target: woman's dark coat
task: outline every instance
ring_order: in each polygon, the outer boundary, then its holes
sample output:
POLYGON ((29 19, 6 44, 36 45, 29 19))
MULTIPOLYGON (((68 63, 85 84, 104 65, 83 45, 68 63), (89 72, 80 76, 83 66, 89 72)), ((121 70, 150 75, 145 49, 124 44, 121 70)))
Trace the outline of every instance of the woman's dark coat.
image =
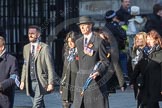
POLYGON ((144 99, 145 98, 144 95, 146 88, 146 81, 147 83, 146 77, 147 71, 146 73, 145 69, 148 63, 147 59, 144 57, 139 61, 138 62, 134 67, 134 70, 131 76, 131 82, 130 83, 134 85, 134 88, 135 98, 139 100, 137 101, 140 101, 144 99), (139 87, 137 82, 139 82, 137 77, 141 76, 140 75, 140 73, 142 77, 140 78, 143 78, 139 80, 143 81, 139 83, 142 83, 142 86, 139 87), (141 92, 138 92, 138 88, 140 91, 141 92))
POLYGON ((75 84, 76 74, 78 70, 78 56, 76 55, 74 56, 74 60, 70 62, 67 60, 67 56, 70 54, 67 52, 65 52, 64 57, 64 61, 63 72, 62 76, 61 81, 63 84, 62 84, 60 89, 62 90, 62 100, 66 101, 73 102, 74 96, 74 88, 75 84))
POLYGON ((146 100, 149 104, 149 102, 154 102, 158 101, 162 99, 162 95, 160 93, 162 90, 162 49, 158 50, 157 50, 149 55, 148 59, 148 63, 145 70, 146 76, 145 86, 146 86, 145 92, 146 94, 145 93, 146 100))
POLYGON ((138 96, 137 98, 143 101, 141 102, 144 104, 146 104, 152 102, 156 102, 162 99, 162 95, 160 93, 162 90, 162 82, 161 78, 162 72, 162 59, 161 54, 162 56, 162 50, 158 50, 149 54, 148 57, 142 57, 142 58, 134 68, 134 71, 131 78, 131 83, 136 84, 137 80, 137 78, 141 72, 143 79, 143 85, 144 86, 140 87, 140 92, 136 95, 138 96))

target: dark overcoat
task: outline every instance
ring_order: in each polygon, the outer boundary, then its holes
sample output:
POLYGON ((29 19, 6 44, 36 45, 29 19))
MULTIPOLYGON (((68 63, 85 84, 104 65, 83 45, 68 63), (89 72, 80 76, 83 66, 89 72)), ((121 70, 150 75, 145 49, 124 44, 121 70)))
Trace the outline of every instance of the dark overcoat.
MULTIPOLYGON (((113 79, 112 81, 114 82, 111 87, 111 84, 108 83, 108 86, 109 84, 111 88, 115 88, 116 87, 116 83, 115 85, 114 83, 117 82, 116 80, 115 82, 117 76, 117 79, 120 87, 123 87, 125 82, 124 79, 122 70, 119 61, 120 63, 119 58, 119 54, 118 43, 115 36, 114 37, 114 32, 116 32, 116 30, 110 31, 114 28, 115 30, 115 27, 114 27, 110 29, 105 25, 107 27, 106 30, 108 34, 109 38, 108 36, 109 40, 109 41, 111 48, 111 62, 113 65, 115 73, 115 77, 113 77, 110 79, 113 79), (112 78, 115 78, 115 79, 114 79, 112 78)), ((121 33, 119 31, 119 35, 120 34, 123 34, 121 30, 121 33)), ((109 27, 111 27, 110 25, 109 27)))
POLYGON ((148 32, 152 30, 156 30, 160 35, 161 37, 162 35, 162 28, 161 30, 162 26, 162 22, 161 17, 157 15, 154 13, 148 16, 147 17, 147 21, 145 25, 145 31, 148 32))
POLYGON ((127 25, 128 23, 128 21, 131 17, 130 12, 130 8, 127 10, 125 9, 121 6, 120 8, 116 13, 117 16, 120 21, 125 22, 123 23, 127 25))
POLYGON ((148 65, 147 65, 145 70, 146 76, 145 87, 146 85, 145 93, 145 97, 147 98, 145 98, 148 103, 151 102, 156 102, 162 99, 162 95, 160 93, 162 90, 162 59, 161 54, 162 56, 162 51, 161 49, 159 50, 154 52, 149 55, 149 58, 148 65))
POLYGON ((88 55, 83 52, 84 47, 83 44, 83 40, 84 40, 83 36, 76 41, 77 51, 78 49, 79 61, 79 70, 77 73, 76 81, 75 84, 74 103, 74 108, 80 108, 82 103, 84 103, 84 107, 87 108, 108 108, 108 100, 106 82, 104 76, 106 76, 107 72, 105 71, 109 65, 109 58, 106 57, 107 53, 107 51, 106 47, 108 47, 107 43, 105 46, 105 41, 99 37, 93 34, 88 44, 89 48, 93 50, 93 55, 88 55), (99 72, 100 76, 98 76, 94 81, 93 79, 89 86, 85 91, 83 96, 80 95, 82 88, 86 81, 92 71, 93 68, 98 61, 102 60, 102 64, 98 67, 97 71, 99 72))
POLYGON ((69 55, 68 51, 66 52, 65 52, 64 56, 64 60, 63 71, 61 81, 61 86, 60 88, 62 92, 62 100, 66 101, 73 102, 74 98, 74 88, 75 84, 76 74, 78 71, 78 58, 77 54, 75 55, 73 60, 72 61, 68 61, 67 58, 68 54, 69 55))
POLYGON ((131 65, 127 67, 131 69, 128 69, 133 71, 131 72, 130 73, 130 84, 133 84, 134 94, 135 98, 139 98, 141 96, 142 96, 143 88, 144 90, 145 86, 144 84, 140 91, 140 96, 139 95, 138 90, 139 88, 137 82, 139 81, 137 81, 139 77, 139 76, 143 76, 143 81, 145 81, 145 68, 147 64, 148 60, 147 62, 147 55, 144 50, 145 50, 145 48, 141 49, 142 48, 138 48, 134 51, 132 51, 131 56, 129 59, 130 59, 129 61, 129 65, 131 65))
POLYGON ((0 57, 0 83, 2 87, 2 89, 4 90, 0 91, 0 100, 0 105, 5 105, 5 108, 8 108, 9 105, 9 108, 12 108, 13 107, 14 97, 15 84, 15 80, 10 77, 10 76, 15 75, 13 76, 17 75, 18 77, 18 66, 17 61, 15 57, 11 55, 6 52, 0 57), (1 103, 1 102, 5 102, 3 103, 1 103), (9 101, 6 101, 7 100, 9 101))
POLYGON ((147 79, 146 81, 147 72, 145 70, 148 63, 148 61, 146 57, 145 59, 144 55, 138 62, 137 64, 132 64, 133 70, 133 74, 132 72, 130 79, 131 77, 130 84, 133 84, 134 88, 134 94, 136 99, 138 99, 138 101, 143 101, 143 103, 144 103, 143 99, 144 100, 146 99, 145 94, 145 90, 147 89, 146 86, 147 79), (142 84, 141 88, 140 86, 139 88, 137 83, 139 82, 142 84), (141 80, 140 78, 141 81, 137 81, 139 80, 139 76, 141 76, 141 80), (138 89, 140 90, 138 93, 138 89))

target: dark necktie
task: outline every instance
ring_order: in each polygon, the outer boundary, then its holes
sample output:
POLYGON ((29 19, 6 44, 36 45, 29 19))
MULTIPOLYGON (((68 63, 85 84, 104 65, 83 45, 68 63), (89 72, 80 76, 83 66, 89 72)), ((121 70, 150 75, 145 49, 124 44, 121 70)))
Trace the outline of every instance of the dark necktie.
POLYGON ((84 46, 87 46, 88 42, 88 38, 85 38, 84 42, 84 46))
POLYGON ((35 47, 36 46, 32 45, 32 53, 31 51, 32 57, 34 57, 35 47))

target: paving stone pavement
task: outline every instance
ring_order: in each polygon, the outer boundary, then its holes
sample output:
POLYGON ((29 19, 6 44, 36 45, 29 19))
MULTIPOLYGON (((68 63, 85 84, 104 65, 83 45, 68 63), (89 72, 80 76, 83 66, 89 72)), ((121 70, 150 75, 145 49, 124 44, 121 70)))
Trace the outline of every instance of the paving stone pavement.
MULTIPOLYGON (((120 90, 117 90, 117 93, 110 94, 109 99, 110 108, 136 108, 136 102, 134 98, 133 91, 131 88, 127 88, 125 92, 121 92, 120 90)), ((22 91, 16 90, 14 106, 14 108, 31 108, 32 104, 30 98, 31 97, 26 96, 25 91, 22 91)), ((45 100, 46 108, 62 108, 61 103, 61 97, 57 89, 56 91, 52 93, 45 96, 45 100)), ((162 108, 162 103, 160 103, 161 107, 162 108)))

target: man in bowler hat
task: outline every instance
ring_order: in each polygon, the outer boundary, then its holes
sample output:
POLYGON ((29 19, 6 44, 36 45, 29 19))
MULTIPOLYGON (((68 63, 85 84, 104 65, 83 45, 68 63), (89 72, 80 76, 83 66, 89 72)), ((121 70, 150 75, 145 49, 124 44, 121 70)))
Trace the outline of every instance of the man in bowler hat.
POLYGON ((76 81, 75 84, 74 103, 74 108, 109 108, 108 102, 107 89, 105 81, 103 81, 104 77, 106 73, 106 69, 108 68, 110 62, 109 61, 110 57, 106 57, 108 51, 110 55, 110 51, 111 50, 107 51, 106 47, 109 47, 108 43, 107 43, 93 32, 92 29, 94 23, 91 18, 86 16, 83 16, 79 18, 79 23, 77 23, 81 31, 82 35, 76 42, 77 50, 78 50, 79 62, 79 70, 77 73, 76 81), (93 79, 91 83, 90 81, 88 88, 85 90, 83 95, 80 95, 82 91, 81 91, 88 77, 94 78, 93 79), (96 71, 92 73, 92 71, 96 63, 100 62, 99 61, 103 62, 97 67, 96 71))

